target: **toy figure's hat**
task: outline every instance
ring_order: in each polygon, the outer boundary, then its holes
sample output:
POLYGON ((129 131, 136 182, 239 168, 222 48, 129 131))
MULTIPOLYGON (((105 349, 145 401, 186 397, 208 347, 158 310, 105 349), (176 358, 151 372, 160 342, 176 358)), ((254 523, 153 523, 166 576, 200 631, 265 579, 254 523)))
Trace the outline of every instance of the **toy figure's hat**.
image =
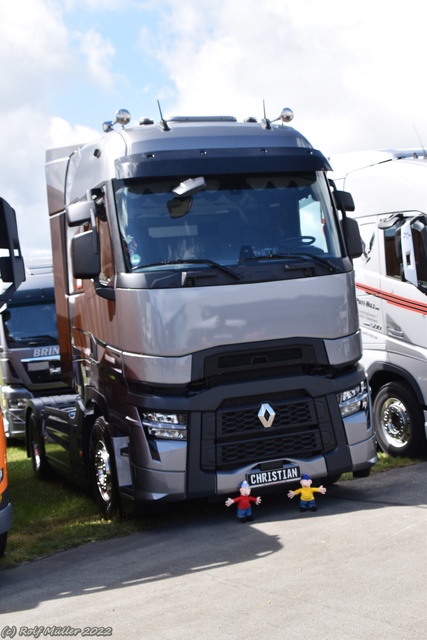
POLYGON ((240 486, 241 488, 245 487, 249 487, 249 485, 247 481, 243 481, 240 486))
POLYGON ((307 474, 303 474, 301 477, 302 480, 309 480, 311 479, 309 475, 307 474))

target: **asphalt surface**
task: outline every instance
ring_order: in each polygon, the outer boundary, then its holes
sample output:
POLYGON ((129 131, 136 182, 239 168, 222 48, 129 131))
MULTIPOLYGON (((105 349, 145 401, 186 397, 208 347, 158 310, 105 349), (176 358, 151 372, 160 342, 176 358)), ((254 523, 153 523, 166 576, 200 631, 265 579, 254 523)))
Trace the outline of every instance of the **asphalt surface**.
POLYGON ((318 512, 299 514, 297 498, 288 500, 285 489, 279 496, 265 496, 261 505, 255 508, 255 522, 242 524, 237 521, 235 508, 214 509, 203 518, 179 524, 170 523, 157 529, 123 538, 90 544, 12 569, 3 570, 0 575, 0 637, 112 637, 118 640, 133 638, 153 640, 238 640, 243 639, 264 640, 423 640, 427 635, 427 462, 374 475, 369 478, 339 483, 317 498, 318 512))

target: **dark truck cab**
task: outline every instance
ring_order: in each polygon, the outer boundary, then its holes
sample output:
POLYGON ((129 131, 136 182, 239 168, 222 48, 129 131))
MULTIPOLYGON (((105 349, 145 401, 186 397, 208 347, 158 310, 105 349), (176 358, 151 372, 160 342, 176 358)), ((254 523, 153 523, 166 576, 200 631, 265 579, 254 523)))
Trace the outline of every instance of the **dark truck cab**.
POLYGON ((69 391, 62 380, 60 362, 54 291, 54 277, 51 265, 42 263, 26 263, 26 280, 14 293, 5 311, 0 318, 0 371, 1 401, 6 438, 25 439, 25 400, 49 394, 60 394, 69 391))
MULTIPOLYGON (((1 287, 0 298, 0 311, 4 312, 6 304, 16 289, 25 279, 24 261, 21 254, 15 212, 5 200, 0 197, 0 283, 1 287)), ((5 553, 8 532, 12 523, 12 509, 9 498, 6 445, 2 414, 0 408, 0 558, 5 553)))

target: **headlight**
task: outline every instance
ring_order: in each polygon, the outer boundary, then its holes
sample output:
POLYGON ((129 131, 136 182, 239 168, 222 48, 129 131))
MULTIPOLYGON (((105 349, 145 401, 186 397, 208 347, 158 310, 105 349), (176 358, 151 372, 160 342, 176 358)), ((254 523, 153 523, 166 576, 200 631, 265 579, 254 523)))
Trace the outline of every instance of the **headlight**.
POLYGON ((353 414, 359 411, 365 411, 366 413, 369 404, 368 387, 366 381, 363 381, 355 387, 339 393, 337 395, 337 399, 340 409, 341 415, 343 418, 353 414))
POLYGON ((144 413, 142 416, 142 422, 149 435, 155 438, 162 439, 185 440, 187 439, 187 416, 183 414, 144 413))
POLYGON ((6 400, 6 405, 10 410, 24 410, 25 408, 25 403, 23 399, 19 398, 11 398, 6 400))

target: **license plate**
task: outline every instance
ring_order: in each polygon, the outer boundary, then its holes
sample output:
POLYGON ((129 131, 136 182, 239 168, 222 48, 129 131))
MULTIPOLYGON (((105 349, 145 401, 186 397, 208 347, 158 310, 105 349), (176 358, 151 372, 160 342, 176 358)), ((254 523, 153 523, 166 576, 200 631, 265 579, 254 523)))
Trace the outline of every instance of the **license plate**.
POLYGON ((49 361, 40 361, 38 362, 29 362, 28 365, 28 370, 31 371, 35 371, 48 370, 49 368, 49 361))
POLYGON ((289 466, 286 467, 264 471, 252 471, 247 474, 247 481, 249 485, 253 487, 260 486, 270 485, 289 482, 301 479, 300 468, 297 466, 289 466))

